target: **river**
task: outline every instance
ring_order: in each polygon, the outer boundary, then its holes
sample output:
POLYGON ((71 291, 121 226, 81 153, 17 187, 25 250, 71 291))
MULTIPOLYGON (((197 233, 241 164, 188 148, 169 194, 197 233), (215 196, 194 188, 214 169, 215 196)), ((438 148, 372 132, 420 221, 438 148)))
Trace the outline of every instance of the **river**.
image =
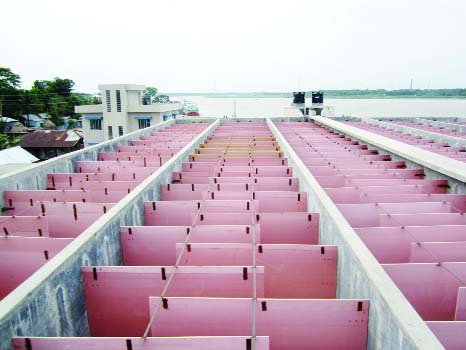
MULTIPOLYGON (((325 99, 325 105, 334 106, 336 116, 347 115, 365 117, 466 117, 466 99, 330 99, 325 99)), ((283 111, 284 107, 290 106, 291 98, 217 98, 193 96, 182 98, 183 97, 171 98, 174 100, 186 99, 194 102, 198 106, 202 116, 211 116, 220 117, 226 115, 230 118, 233 114, 234 108, 234 102, 236 99, 236 113, 238 117, 252 118, 253 117, 266 117, 283 116, 283 111)))

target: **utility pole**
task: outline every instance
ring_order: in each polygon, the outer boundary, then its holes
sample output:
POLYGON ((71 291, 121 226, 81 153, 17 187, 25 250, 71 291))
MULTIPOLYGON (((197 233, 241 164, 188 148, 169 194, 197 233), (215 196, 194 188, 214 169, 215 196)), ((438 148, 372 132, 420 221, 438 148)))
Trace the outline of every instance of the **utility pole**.
POLYGON ((27 119, 27 126, 30 127, 30 120, 29 116, 30 110, 30 99, 29 92, 27 91, 25 91, 25 104, 27 119))
POLYGON ((410 90, 414 89, 413 88, 413 78, 411 78, 410 86, 410 90))
POLYGON ((237 103, 236 99, 234 99, 233 104, 233 118, 236 118, 237 117, 236 113, 237 115, 236 111, 237 113, 237 103))

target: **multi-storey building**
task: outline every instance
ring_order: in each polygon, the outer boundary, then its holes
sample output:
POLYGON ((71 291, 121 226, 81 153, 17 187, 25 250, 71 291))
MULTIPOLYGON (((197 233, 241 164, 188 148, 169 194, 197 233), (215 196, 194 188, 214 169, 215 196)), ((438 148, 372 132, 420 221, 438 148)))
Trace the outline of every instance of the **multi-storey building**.
POLYGON ((76 113, 82 114, 82 124, 86 146, 92 145, 118 137, 130 132, 145 128, 158 123, 164 120, 175 117, 180 111, 182 107, 180 103, 157 103, 149 105, 144 105, 142 101, 142 96, 143 92, 146 87, 144 85, 124 84, 104 84, 98 86, 102 96, 102 104, 77 106, 75 108, 76 113))

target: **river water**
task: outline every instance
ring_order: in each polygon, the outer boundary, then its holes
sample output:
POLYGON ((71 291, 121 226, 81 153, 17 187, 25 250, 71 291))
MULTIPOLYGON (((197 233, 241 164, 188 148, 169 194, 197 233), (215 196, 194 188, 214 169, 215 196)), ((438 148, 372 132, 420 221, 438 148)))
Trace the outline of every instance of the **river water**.
MULTIPOLYGON (((325 105, 334 106, 336 116, 346 115, 364 117, 466 117, 466 99, 330 99, 325 99, 325 105)), ((178 97, 171 99, 178 100, 183 99, 192 101, 198 106, 202 116, 207 116, 220 117, 226 115, 230 117, 233 115, 235 99, 236 101, 236 116, 248 118, 257 117, 268 117, 283 116, 283 112, 284 108, 290 106, 291 98, 213 98, 205 97, 191 96, 183 98, 178 97)))

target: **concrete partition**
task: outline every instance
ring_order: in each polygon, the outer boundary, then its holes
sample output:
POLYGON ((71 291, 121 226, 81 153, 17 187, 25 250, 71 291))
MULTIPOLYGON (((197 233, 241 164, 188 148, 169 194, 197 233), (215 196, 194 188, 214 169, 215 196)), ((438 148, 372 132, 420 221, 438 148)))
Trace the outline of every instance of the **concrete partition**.
POLYGON ((338 245, 337 297, 345 299, 370 299, 369 329, 367 343, 367 349, 372 350, 378 349, 405 350, 417 349, 421 350, 439 350, 444 348, 374 257, 352 228, 334 203, 322 188, 303 162, 281 134, 272 121, 266 120, 293 169, 293 175, 299 178, 300 184, 300 190, 308 192, 308 211, 320 213, 320 244, 338 245))
MULTIPOLYGON (((206 124, 206 129, 182 149, 176 156, 165 163, 124 198, 116 204, 52 259, 23 283, 12 293, 0 302, 0 349, 11 349, 11 337, 27 335, 34 336, 89 336, 83 285, 81 277, 81 266, 98 265, 122 265, 119 227, 127 225, 141 225, 143 221, 143 202, 160 200, 160 184, 170 183, 172 171, 180 171, 182 163, 187 161, 188 157, 218 125, 217 121, 210 125, 206 124)), ((130 140, 171 125, 175 121, 169 121, 150 128, 133 133, 102 144, 39 164, 35 167, 0 178, 1 190, 12 189, 43 189, 47 182, 47 173, 72 171, 75 161, 97 159, 97 154, 102 151, 111 151, 117 146, 126 144, 130 140)))

